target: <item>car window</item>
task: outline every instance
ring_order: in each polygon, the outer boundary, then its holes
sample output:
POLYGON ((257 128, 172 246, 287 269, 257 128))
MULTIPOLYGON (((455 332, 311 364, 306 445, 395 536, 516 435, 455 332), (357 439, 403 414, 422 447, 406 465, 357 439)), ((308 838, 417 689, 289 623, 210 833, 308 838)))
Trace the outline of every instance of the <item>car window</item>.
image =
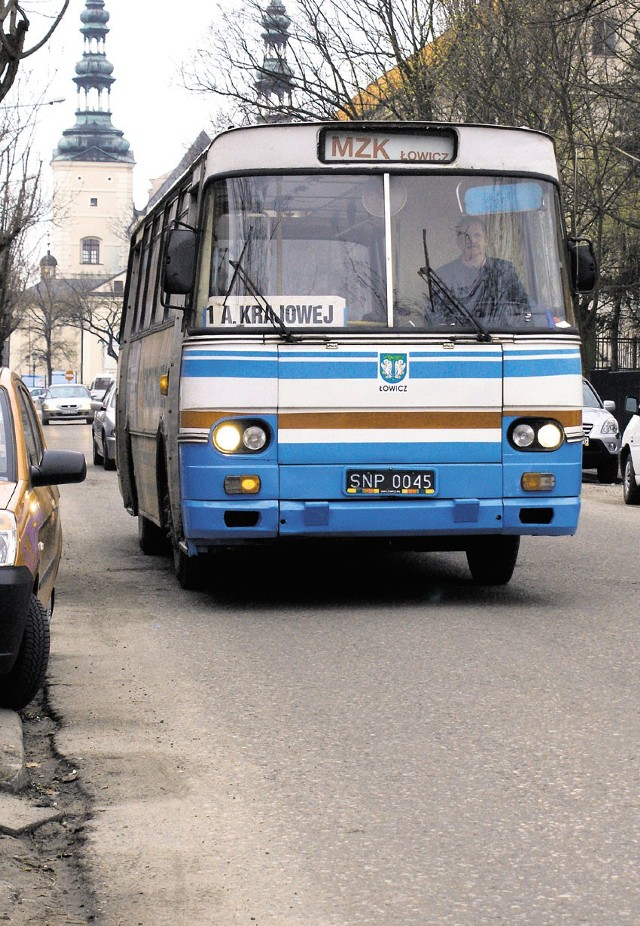
POLYGON ((15 481, 15 454, 13 436, 11 412, 7 395, 5 390, 0 390, 0 480, 5 481, 15 481))
POLYGON ((594 389, 592 387, 587 381, 583 381, 583 407, 602 408, 602 404, 594 389))
POLYGON ((18 390, 18 399, 20 412, 24 433, 27 456, 30 465, 36 465, 40 463, 44 448, 32 402, 28 397, 26 392, 21 386, 18 390))

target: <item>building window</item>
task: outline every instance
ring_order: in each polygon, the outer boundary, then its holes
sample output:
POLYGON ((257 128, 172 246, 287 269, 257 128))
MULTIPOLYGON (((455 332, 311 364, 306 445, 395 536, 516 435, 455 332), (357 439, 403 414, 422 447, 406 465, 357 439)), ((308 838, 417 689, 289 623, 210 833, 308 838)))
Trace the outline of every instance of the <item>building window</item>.
POLYGON ((593 54, 599 56, 610 56, 616 54, 617 36, 617 30, 615 21, 611 17, 601 16, 595 16, 593 26, 592 49, 593 54))
POLYGON ((98 199, 95 197, 91 197, 90 200, 90 206, 93 207, 97 207, 98 203, 98 199))
POLYGON ((100 260, 100 243, 98 239, 94 238, 86 238, 82 240, 82 253, 81 264, 99 264, 100 260))
POLYGON ((123 280, 114 280, 113 285, 115 294, 116 293, 122 293, 124 288, 124 285, 123 280))

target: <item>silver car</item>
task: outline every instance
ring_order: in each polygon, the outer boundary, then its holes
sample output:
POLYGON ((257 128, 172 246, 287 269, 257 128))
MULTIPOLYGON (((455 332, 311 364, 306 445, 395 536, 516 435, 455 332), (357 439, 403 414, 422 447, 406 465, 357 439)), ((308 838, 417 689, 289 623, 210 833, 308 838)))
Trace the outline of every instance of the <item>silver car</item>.
POLYGON ((94 465, 102 465, 106 471, 116 469, 115 448, 116 385, 112 382, 105 394, 101 405, 95 412, 92 427, 93 461, 94 465))
POLYGON ((68 383, 49 386, 40 401, 41 415, 43 425, 48 425, 51 421, 74 420, 82 419, 88 423, 92 423, 94 413, 92 408, 90 392, 85 385, 68 383))

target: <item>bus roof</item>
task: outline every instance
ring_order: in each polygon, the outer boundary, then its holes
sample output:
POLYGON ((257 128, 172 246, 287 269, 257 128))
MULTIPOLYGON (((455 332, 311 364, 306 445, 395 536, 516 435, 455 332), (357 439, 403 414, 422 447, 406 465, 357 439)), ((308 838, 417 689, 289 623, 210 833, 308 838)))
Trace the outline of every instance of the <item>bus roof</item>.
POLYGON ((361 169, 363 164, 376 169, 411 170, 429 168, 439 171, 479 171, 534 174, 557 180, 558 174, 553 140, 548 134, 527 128, 491 125, 412 122, 315 122, 252 126, 227 130, 213 139, 208 152, 208 174, 258 170, 361 169), (331 148, 328 139, 334 140, 331 148))

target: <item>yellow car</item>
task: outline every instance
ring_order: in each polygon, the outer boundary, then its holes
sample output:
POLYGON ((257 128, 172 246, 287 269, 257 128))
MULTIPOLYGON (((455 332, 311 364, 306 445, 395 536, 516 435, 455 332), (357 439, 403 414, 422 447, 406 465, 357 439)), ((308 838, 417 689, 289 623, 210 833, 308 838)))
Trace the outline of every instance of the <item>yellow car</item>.
POLYGON ((48 664, 50 641, 49 623, 53 610, 55 595, 54 590, 62 549, 58 484, 84 481, 86 474, 86 461, 83 453, 47 449, 42 430, 30 393, 20 377, 6 368, 0 368, 0 708, 20 710, 31 701, 43 684, 48 664))

